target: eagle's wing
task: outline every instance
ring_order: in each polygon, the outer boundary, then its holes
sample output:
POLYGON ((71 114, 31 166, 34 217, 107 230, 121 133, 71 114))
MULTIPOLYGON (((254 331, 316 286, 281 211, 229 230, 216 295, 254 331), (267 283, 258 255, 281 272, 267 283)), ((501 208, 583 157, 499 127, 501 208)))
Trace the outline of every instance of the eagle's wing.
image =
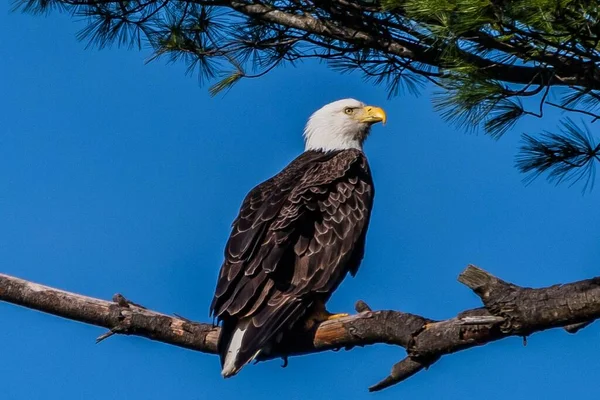
POLYGON ((289 175, 283 178, 276 176, 249 193, 234 224, 231 236, 226 247, 226 252, 211 310, 223 323, 219 349, 223 359, 229 348, 236 330, 240 330, 243 334, 237 349, 236 370, 254 357, 272 338, 297 322, 317 298, 326 300, 348 272, 356 273, 364 252, 364 243, 373 197, 373 186, 366 160, 360 151, 345 151, 335 154, 325 154, 295 167, 293 163, 281 173, 289 175))

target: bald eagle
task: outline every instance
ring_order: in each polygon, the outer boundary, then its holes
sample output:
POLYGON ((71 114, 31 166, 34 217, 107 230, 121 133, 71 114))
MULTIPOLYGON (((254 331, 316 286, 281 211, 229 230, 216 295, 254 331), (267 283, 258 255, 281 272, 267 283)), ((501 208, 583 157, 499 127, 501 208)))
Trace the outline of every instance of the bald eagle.
POLYGON ((304 129, 305 151, 279 173, 251 190, 243 201, 238 217, 233 222, 210 311, 222 325, 218 346, 224 378, 234 375, 245 365, 278 341, 294 327, 306 321, 321 322, 341 315, 327 313, 325 303, 347 274, 355 275, 364 255, 365 239, 373 201, 374 187, 368 163, 362 148, 373 124, 386 121, 386 114, 381 108, 367 105, 353 99, 344 99, 325 105, 311 116, 304 129))

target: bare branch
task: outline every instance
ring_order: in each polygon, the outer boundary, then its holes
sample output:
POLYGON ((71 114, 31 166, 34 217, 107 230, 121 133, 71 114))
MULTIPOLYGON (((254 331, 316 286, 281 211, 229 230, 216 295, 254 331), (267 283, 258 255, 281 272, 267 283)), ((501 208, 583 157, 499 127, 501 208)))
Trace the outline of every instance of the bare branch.
POLYGON ((407 357, 394 365, 389 375, 381 381, 374 385, 368 388, 370 392, 379 391, 401 382, 405 380, 424 369, 428 368, 431 364, 439 359, 439 357, 429 361, 421 360, 407 357))
MULTIPOLYGON (((533 333, 556 327, 580 327, 600 318, 600 278, 596 278, 539 289, 525 288, 503 281, 476 267, 470 266, 460 275, 459 280, 474 291, 481 299, 485 307, 465 311, 453 318, 441 321, 436 321, 420 316, 397 311, 373 311, 362 300, 356 303, 358 314, 321 323, 310 331, 298 330, 266 354, 261 355, 260 361, 280 357, 303 354, 382 343, 403 347, 408 353, 407 357, 394 366, 389 376, 368 390, 376 392, 406 379, 436 362, 444 355, 492 342, 510 336, 527 336, 533 333)), ((70 319, 107 328, 109 332, 99 337, 99 341, 116 334, 135 335, 206 353, 215 353, 220 328, 210 324, 193 322, 180 317, 173 317, 147 309, 126 299, 120 295, 115 295, 112 302, 88 297, 41 285, 0 273, 0 300, 70 319)))

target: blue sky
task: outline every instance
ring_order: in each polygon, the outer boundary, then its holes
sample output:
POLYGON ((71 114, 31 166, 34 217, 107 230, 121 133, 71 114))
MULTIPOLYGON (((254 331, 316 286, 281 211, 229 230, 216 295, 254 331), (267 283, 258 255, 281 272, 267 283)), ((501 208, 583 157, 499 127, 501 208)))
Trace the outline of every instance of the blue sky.
MULTIPOLYGON (((476 296, 455 280, 467 263, 473 263, 509 281, 528 286, 542 286, 587 278, 598 274, 599 189, 582 197, 579 187, 553 186, 541 179, 526 187, 513 166, 521 132, 556 130, 557 114, 526 120, 497 142, 483 135, 469 135, 446 124, 432 109, 429 88, 420 97, 400 96, 388 101, 384 88, 364 83, 359 75, 340 75, 314 62, 278 69, 264 78, 240 83, 226 95, 213 98, 185 73, 183 64, 143 63, 149 52, 88 49, 74 38, 81 25, 64 16, 35 17, 12 13, 6 5, 0 15, 0 208, 0 272, 108 300, 116 291, 147 307, 208 322, 208 308, 229 227, 247 190, 278 171, 302 150, 301 129, 310 112, 338 98, 354 97, 386 108, 390 123, 376 127, 366 147, 377 189, 365 260, 357 277, 346 281, 332 298, 329 309, 350 312, 356 299, 365 299, 373 308, 402 310, 440 319, 454 316, 460 310, 481 306, 476 296)), ((93 343, 103 330, 0 302, 0 338, 2 399, 228 399, 284 396, 291 400, 333 397, 363 399, 464 399, 484 394, 488 400, 504 398, 508 389, 517 398, 596 398, 589 391, 589 381, 600 376, 600 348, 597 323, 572 337, 559 329, 532 336, 526 348, 515 338, 450 356, 398 386, 373 395, 366 388, 381 379, 404 354, 403 349, 381 346, 293 358, 285 370, 277 360, 248 367, 232 380, 220 379, 218 358, 134 337, 113 337, 99 345, 93 343)))

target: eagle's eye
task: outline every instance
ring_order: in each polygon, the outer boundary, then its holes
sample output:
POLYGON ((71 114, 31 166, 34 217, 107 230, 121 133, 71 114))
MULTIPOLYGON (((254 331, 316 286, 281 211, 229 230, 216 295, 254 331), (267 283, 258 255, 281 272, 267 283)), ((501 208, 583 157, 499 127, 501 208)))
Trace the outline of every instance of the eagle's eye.
POLYGON ((346 114, 350 115, 354 113, 354 109, 349 107, 348 107, 344 109, 345 114, 346 114))

